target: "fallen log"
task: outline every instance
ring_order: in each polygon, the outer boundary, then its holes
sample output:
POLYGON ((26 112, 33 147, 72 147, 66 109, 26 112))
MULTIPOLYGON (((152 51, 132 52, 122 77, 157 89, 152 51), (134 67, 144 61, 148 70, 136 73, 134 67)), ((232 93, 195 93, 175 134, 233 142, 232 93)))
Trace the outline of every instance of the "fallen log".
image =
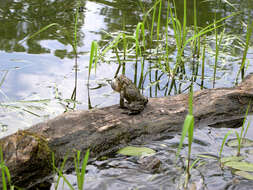
MULTIPOLYGON (((139 137, 142 140, 158 137, 168 133, 180 131, 185 117, 188 112, 188 94, 180 94, 180 95, 158 98, 150 98, 149 102, 143 112, 137 115, 132 115, 122 114, 122 110, 116 105, 99 109, 80 111, 68 112, 46 122, 37 124, 26 130, 22 130, 15 133, 0 140, 0 144, 2 148, 5 163, 9 169, 12 177, 12 181, 15 185, 28 189, 46 179, 52 172, 52 168, 51 153, 54 152, 57 166, 67 153, 73 156, 74 150, 79 150, 84 153, 89 148, 91 152, 91 158, 111 152, 139 137)), ((200 123, 204 122, 208 125, 215 127, 237 127, 241 125, 243 116, 249 103, 253 98, 253 73, 246 77, 242 83, 233 88, 226 88, 210 89, 194 92, 194 108, 195 126, 198 127, 200 123)), ((249 110, 252 111, 252 105, 249 110)))

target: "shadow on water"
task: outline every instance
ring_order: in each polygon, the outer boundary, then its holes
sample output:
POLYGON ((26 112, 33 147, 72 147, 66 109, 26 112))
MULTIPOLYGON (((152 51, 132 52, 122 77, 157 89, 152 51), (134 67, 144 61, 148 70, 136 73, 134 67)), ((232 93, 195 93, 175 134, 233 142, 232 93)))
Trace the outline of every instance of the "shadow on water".
MULTIPOLYGON (((200 40, 203 47, 200 54, 202 59, 193 56, 191 45, 186 47, 182 61, 185 65, 184 69, 179 66, 177 75, 173 78, 170 68, 177 62, 176 44, 172 24, 169 24, 168 33, 168 44, 166 44, 167 0, 163 5, 161 11, 160 32, 157 36, 156 29, 159 20, 154 21, 155 29, 151 32, 152 15, 147 15, 145 25, 145 49, 141 45, 142 56, 136 57, 135 43, 131 41, 123 41, 109 51, 100 61, 95 76, 94 71, 87 86, 88 76, 89 54, 91 42, 96 39, 102 52, 119 33, 130 36, 134 34, 137 24, 145 19, 145 14, 153 5, 153 1, 118 0, 114 1, 97 0, 93 1, 80 1, 81 10, 79 16, 77 27, 77 53, 73 50, 75 19, 77 4, 73 1, 32 1, 22 0, 17 2, 13 1, 0 0, 0 18, 1 22, 0 33, 0 55, 1 59, 0 73, 1 128, 0 137, 9 134, 38 122, 43 121, 60 114, 69 109, 87 109, 112 105, 119 101, 118 95, 113 93, 107 81, 113 78, 117 72, 123 72, 142 88, 142 92, 148 97, 158 97, 187 92, 192 81, 195 89, 212 88, 215 47, 215 36, 211 33, 200 40), (30 40, 20 43, 25 38, 52 23, 58 23, 59 27, 52 27, 30 40), (143 82, 140 71, 142 61, 144 69, 143 82), (169 56, 165 58, 165 46, 169 56), (204 69, 205 75, 200 75, 204 69), (152 35, 155 40, 150 40, 152 35)), ((133 157, 116 156, 102 161, 96 160, 89 165, 86 181, 86 189, 178 189, 183 179, 184 158, 180 158, 179 168, 172 164, 175 159, 175 151, 180 138, 177 134, 173 138, 151 142, 145 145, 157 151, 157 155, 162 162, 162 167, 159 173, 151 173, 140 168, 137 159, 133 157)), ((243 11, 236 16, 229 18, 219 32, 225 31, 217 68, 217 75, 215 87, 229 87, 233 85, 241 58, 246 30, 244 26, 253 15, 253 5, 251 0, 240 1, 230 0, 231 5, 221 1, 197 1, 197 21, 199 28, 213 23, 215 11, 217 20, 225 17, 236 11, 243 11)), ((198 138, 193 146, 193 159, 197 159, 199 154, 207 153, 215 158, 202 159, 194 169, 192 182, 194 186, 202 185, 202 189, 246 189, 253 185, 251 181, 237 179, 230 170, 223 171, 218 165, 216 158, 223 137, 226 133, 225 129, 206 129, 195 131, 198 138)), ((193 12, 193 1, 187 1, 187 25, 189 29, 187 38, 194 34, 192 27, 194 23, 193 12)), ((183 1, 176 1, 176 10, 179 21, 183 24, 183 1)), ((252 47, 247 59, 252 62, 252 47)), ((227 147, 224 154, 229 154, 233 149, 227 147)), ((250 63, 247 67, 247 73, 253 71, 250 63)), ((244 151, 250 159, 248 152, 253 152, 249 148, 244 151)), ((187 150, 182 150, 184 157, 187 150)), ((70 180, 73 175, 69 175, 70 180)))

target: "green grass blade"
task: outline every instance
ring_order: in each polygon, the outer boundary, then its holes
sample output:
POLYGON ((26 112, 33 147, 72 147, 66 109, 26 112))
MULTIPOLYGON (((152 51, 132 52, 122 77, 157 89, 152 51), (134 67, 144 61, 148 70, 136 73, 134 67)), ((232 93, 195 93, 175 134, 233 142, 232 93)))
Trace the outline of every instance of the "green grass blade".
POLYGON ((3 190, 7 190, 7 185, 5 177, 4 168, 2 164, 0 165, 2 176, 2 182, 3 190))
POLYGON ((228 137, 232 132, 233 134, 233 131, 231 130, 229 131, 225 134, 225 135, 223 139, 219 153, 219 159, 221 159, 221 155, 226 141, 228 137))
POLYGON ((177 152, 176 156, 176 160, 177 160, 179 155, 182 148, 183 143, 186 136, 189 130, 189 129, 194 121, 194 119, 193 115, 190 115, 188 114, 185 119, 183 127, 180 141, 177 152))
POLYGON ((200 159, 201 158, 197 158, 191 165, 189 169, 190 170, 197 164, 200 159))
POLYGON ((183 32, 182 36, 183 35, 182 39, 182 43, 183 45, 186 38, 186 30, 187 16, 187 2, 188 1, 184 0, 184 13, 183 28, 183 32))
POLYGON ((162 0, 160 0, 159 8, 158 13, 157 27, 157 40, 159 40, 160 28, 161 13, 162 11, 162 0))
POLYGON ((80 174, 79 169, 80 163, 79 165, 80 159, 80 151, 77 151, 77 156, 74 156, 75 171, 76 172, 77 180, 78 189, 80 189, 80 174))
POLYGON ((0 166, 2 177, 2 182, 3 190, 7 190, 7 185, 5 175, 5 167, 6 167, 4 162, 2 149, 0 146, 0 166))
POLYGON ((243 140, 245 138, 248 131, 248 129, 251 124, 251 122, 249 120, 245 131, 243 137, 243 140))
POLYGON ((55 169, 60 177, 62 177, 64 181, 68 186, 71 190, 75 190, 71 184, 63 174, 62 171, 61 171, 57 168, 55 168, 55 169))
POLYGON ((110 43, 106 48, 102 51, 101 56, 104 56, 106 52, 107 53, 110 49, 112 49, 117 46, 117 45, 122 39, 123 34, 121 33, 119 33, 116 38, 113 38, 115 39, 111 42, 110 43))
POLYGON ((240 156, 241 140, 239 133, 236 131, 235 132, 237 139, 238 143, 237 152, 237 156, 240 156))
POLYGON ((142 38, 143 40, 142 41, 145 48, 145 35, 144 24, 141 22, 137 24, 135 36, 136 48, 136 55, 138 56, 140 55, 141 57, 141 49, 139 43, 140 45, 139 38, 139 33, 141 28, 142 34, 142 38))
POLYGON ((20 42, 20 43, 24 43, 22 42, 29 40, 33 38, 44 31, 53 26, 59 26, 59 24, 57 23, 52 23, 44 27, 38 31, 31 35, 27 37, 27 38, 20 42))
MULTIPOLYGON (((248 114, 249 109, 251 105, 251 101, 250 101, 245 114, 241 130, 239 138, 237 136, 238 140, 238 149, 237 156, 241 155, 240 154, 241 144, 243 139, 242 136, 243 138, 244 128, 248 114)), ((246 135, 245 133, 244 137, 246 135)), ((247 127, 248 129, 248 126, 247 127)))
POLYGON ((238 82, 239 74, 242 72, 245 66, 246 57, 248 52, 249 47, 252 33, 253 33, 253 20, 251 24, 249 23, 247 27, 246 42, 245 48, 244 50, 241 64, 240 69, 237 74, 236 81, 236 85, 238 82))
POLYGON ((225 31, 225 29, 223 30, 220 36, 220 38, 218 41, 218 36, 217 29, 215 29, 216 42, 216 46, 215 61, 214 69, 213 80, 213 88, 215 87, 216 75, 218 60, 219 53, 221 44, 223 37, 223 35, 225 31))
POLYGON ((9 70, 5 71, 4 75, 0 83, 0 88, 1 88, 7 76, 8 72, 8 71, 9 70))
POLYGON ((9 184, 11 188, 11 176, 9 170, 7 166, 4 166, 4 170, 7 177, 7 179, 9 183, 9 184))
POLYGON ((188 101, 189 109, 189 114, 192 115, 193 115, 193 88, 192 84, 191 84, 189 96, 189 103, 188 101))
POLYGON ((170 70, 170 65, 168 59, 169 61, 169 52, 168 37, 168 32, 169 24, 171 19, 169 19, 170 9, 170 2, 168 1, 167 9, 166 14, 166 24, 165 28, 166 44, 166 62, 167 70, 171 71, 170 70))
POLYGON ((68 153, 65 157, 64 155, 64 159, 61 165, 60 170, 54 165, 53 164, 53 168, 56 172, 57 170, 58 176, 57 181, 55 186, 55 190, 59 189, 58 188, 58 184, 59 186, 60 178, 63 176, 59 175, 59 171, 62 175, 64 167, 68 158, 68 153))
MULTIPOLYGON (((201 36, 202 35, 207 33, 215 29, 216 28, 218 28, 224 25, 223 23, 222 25, 220 25, 210 29, 208 29, 204 31, 199 32, 198 34, 191 37, 192 38, 187 39, 185 43, 184 43, 182 48, 180 48, 180 50, 177 56, 177 58, 181 59, 181 57, 183 53, 184 49, 189 42, 201 36)), ((180 62, 181 61, 177 61, 177 62, 173 69, 173 74, 175 74, 180 62)))
POLYGON ((74 31, 74 49, 76 55, 77 53, 77 33, 78 21, 79 15, 80 1, 78 1, 78 6, 76 10, 75 20, 74 31))
POLYGON ((189 125, 188 132, 188 160, 190 160, 191 150, 191 148, 193 140, 194 126, 194 119, 193 115, 190 116, 193 116, 189 119, 192 119, 188 121, 190 122, 186 124, 189 125))
POLYGON ((203 45, 202 56, 202 60, 201 75, 201 91, 204 87, 204 83, 205 69, 205 58, 206 44, 205 45, 206 41, 206 36, 204 36, 203 45))
MULTIPOLYGON (((152 46, 153 39, 153 35, 154 25, 156 12, 156 8, 157 4, 156 3, 153 7, 152 21, 151 25, 150 38, 150 43, 152 46)), ((160 1, 158 0, 155 2, 157 3, 160 1)))
POLYGON ((90 152, 89 148, 86 152, 82 165, 81 174, 81 186, 83 190, 85 175, 86 171, 86 167, 87 165, 90 152))
MULTIPOLYGON (((155 9, 156 9, 157 4, 161 2, 160 1, 156 1, 154 5, 144 14, 143 24, 145 24, 146 20, 147 20, 147 16, 155 9)), ((148 24, 147 26, 149 26, 148 24)), ((142 0, 140 0, 140 1, 141 1, 142 0)), ((152 31, 152 30, 151 29, 151 31, 152 31)))
POLYGON ((88 76, 88 83, 89 83, 91 71, 93 65, 93 61, 94 61, 94 65, 95 73, 96 75, 96 71, 98 59, 97 53, 98 49, 98 46, 96 41, 92 41, 90 55, 89 65, 88 76))
POLYGON ((223 0, 223 1, 232 7, 236 10, 238 9, 233 5, 233 4, 226 0, 223 0))

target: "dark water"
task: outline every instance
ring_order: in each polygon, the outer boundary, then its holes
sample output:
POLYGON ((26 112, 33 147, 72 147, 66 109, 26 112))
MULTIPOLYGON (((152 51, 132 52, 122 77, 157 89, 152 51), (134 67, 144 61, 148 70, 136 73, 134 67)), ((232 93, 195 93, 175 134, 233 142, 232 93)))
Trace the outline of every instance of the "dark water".
MULTIPOLYGON (((74 104, 70 100, 75 87, 75 56, 71 44, 74 34, 75 12, 77 5, 74 1, 42 1, 36 0, 32 1, 24 0, 19 1, 5 0, 0 0, 0 107, 0 137, 7 135, 36 123, 46 120, 62 113, 68 108, 72 108, 74 104), (31 35, 50 23, 58 23, 59 27, 54 26, 45 31, 28 41, 23 41, 27 35, 31 35)), ((77 30, 78 74, 76 98, 77 103, 75 109, 88 109, 88 93, 87 89, 89 54, 91 43, 95 39, 102 50, 119 32, 124 31, 131 36, 134 32, 137 24, 144 20, 144 13, 153 5, 152 1, 139 2, 134 0, 98 0, 96 1, 82 1, 77 30)), ((116 157, 102 162, 98 161, 88 167, 87 182, 88 189, 120 189, 119 185, 124 189, 175 189, 180 183, 182 172, 175 168, 171 168, 171 162, 174 158, 175 147, 173 143, 178 143, 178 137, 164 141, 152 142, 148 146, 155 149, 163 162, 164 172, 157 174, 151 174, 138 168, 134 158, 116 157)), ((203 27, 213 22, 215 11, 217 20, 229 15, 237 10, 242 12, 224 22, 224 49, 220 53, 217 75, 216 87, 227 86, 233 86, 242 56, 242 49, 239 42, 245 43, 246 25, 253 16, 253 4, 251 0, 245 0, 241 1, 231 0, 232 6, 223 2, 219 3, 202 1, 197 1, 198 26, 203 27)), ((96 90, 90 90, 91 103, 92 107, 103 107, 116 104, 119 98, 117 94, 113 92, 106 81, 114 77, 117 67, 117 61, 115 53, 111 51, 106 56, 104 62, 99 62, 96 73, 92 70, 90 82, 90 87, 96 90)), ((240 182, 241 186, 237 186, 233 184, 234 177, 229 170, 227 172, 221 171, 217 166, 217 171, 211 170, 205 177, 196 179, 197 182, 208 178, 207 189, 240 189, 247 188, 251 183, 247 181, 240 182)), ((208 132, 205 128, 196 132, 197 136, 205 142, 205 146, 196 144, 196 154, 207 152, 217 155, 217 151, 223 137, 227 130, 217 131, 219 139, 216 143, 216 138, 205 138, 208 132)), ((205 87, 211 88, 214 62, 214 52, 215 36, 210 34, 208 41, 210 45, 207 49, 205 75, 205 87)), ((135 71, 135 55, 130 52, 127 58, 126 74, 133 80, 135 71)), ((144 83, 144 95, 149 96, 164 96, 164 90, 156 91, 147 79, 144 83)), ((187 24, 190 28, 193 24, 193 1, 187 1, 187 24)), ((180 22, 183 17, 183 0, 176 1, 176 9, 180 22)), ((166 19, 166 9, 167 3, 163 3, 161 22, 161 30, 164 30, 166 19)), ((171 62, 175 61, 174 42, 171 38, 171 62)), ((252 63, 253 55, 252 45, 247 54, 248 63, 252 63)), ((182 81, 182 92, 185 90, 189 81, 186 76, 182 81)), ((208 161, 204 168, 216 166, 218 161, 208 161)), ((146 44, 150 51, 156 51, 156 44, 146 44)), ((166 84, 166 75, 160 78, 161 87, 166 84)), ((157 61, 152 55, 148 63, 153 64, 157 61)), ((253 71, 252 64, 249 64, 246 74, 253 71)), ((152 82, 155 81, 155 72, 151 72, 152 82)), ((191 65, 185 71, 191 76, 191 65)), ((199 78, 195 84, 195 89, 199 89, 199 78)), ((168 34, 173 38, 173 32, 171 27, 168 34)), ((192 62, 191 58, 186 57, 186 62, 192 62)), ((195 176, 202 176, 201 169, 195 176)), ((147 16, 148 22, 151 22, 152 18, 147 16)), ((140 66, 136 73, 140 76, 140 66)), ((196 76, 200 76, 200 68, 196 76)), ((151 36, 148 31, 146 37, 151 36)), ((148 69, 147 63, 144 69, 148 69)), ((171 94, 177 94, 176 90, 171 94)), ((186 51, 186 56, 190 52, 186 51)))

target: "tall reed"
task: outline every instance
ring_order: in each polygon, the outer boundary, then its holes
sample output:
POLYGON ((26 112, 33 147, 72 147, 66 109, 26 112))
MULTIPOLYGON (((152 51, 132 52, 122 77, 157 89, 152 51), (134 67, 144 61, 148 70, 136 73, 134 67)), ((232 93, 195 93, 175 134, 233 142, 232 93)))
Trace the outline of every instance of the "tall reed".
POLYGON ((182 148, 185 137, 188 135, 188 150, 187 161, 186 176, 185 183, 184 187, 186 188, 188 186, 188 182, 190 177, 190 170, 191 166, 190 165, 191 153, 191 149, 193 140, 194 126, 193 106, 193 89, 192 84, 189 91, 189 110, 184 122, 184 123, 181 136, 180 141, 177 152, 177 159, 179 155, 182 148))
POLYGON ((243 55, 239 71, 238 72, 236 78, 236 84, 238 84, 239 73, 240 74, 241 72, 241 76, 242 80, 244 76, 245 64, 246 58, 250 44, 251 37, 253 32, 253 20, 250 24, 250 20, 247 26, 246 40, 245 47, 243 54, 243 55))

